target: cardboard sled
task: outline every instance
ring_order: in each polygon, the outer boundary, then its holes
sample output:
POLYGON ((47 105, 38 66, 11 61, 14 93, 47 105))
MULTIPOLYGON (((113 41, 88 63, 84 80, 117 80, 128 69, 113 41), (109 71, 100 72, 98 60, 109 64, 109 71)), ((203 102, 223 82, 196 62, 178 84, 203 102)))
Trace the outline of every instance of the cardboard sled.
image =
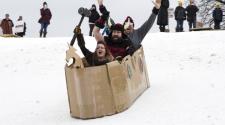
POLYGON ((3 34, 1 35, 0 36, 1 37, 6 37, 4 38, 11 37, 19 37, 19 36, 12 34, 3 34))
POLYGON ((86 63, 75 53, 76 49, 70 46, 66 53, 66 59, 67 61, 72 58, 75 60, 70 66, 66 65, 65 67, 65 71, 70 112, 71 116, 77 118, 86 119, 95 118, 118 113, 123 111, 129 108, 140 95, 150 86, 148 76, 146 64, 144 56, 144 52, 142 47, 135 52, 132 56, 126 56, 121 62, 115 61, 99 66, 85 67, 86 63))

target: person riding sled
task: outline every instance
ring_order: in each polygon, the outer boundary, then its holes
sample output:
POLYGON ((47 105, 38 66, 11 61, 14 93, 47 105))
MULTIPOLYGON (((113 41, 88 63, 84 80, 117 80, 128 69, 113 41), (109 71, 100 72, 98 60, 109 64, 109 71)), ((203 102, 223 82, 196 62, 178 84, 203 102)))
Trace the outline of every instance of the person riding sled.
POLYGON ((81 29, 78 27, 75 28, 75 32, 77 35, 78 46, 79 46, 89 65, 92 66, 96 66, 103 65, 109 62, 113 61, 113 59, 114 59, 106 45, 104 41, 98 41, 97 44, 96 48, 94 53, 87 49, 85 45, 85 41, 82 32, 81 34, 81 29))
POLYGON ((132 55, 135 50, 133 45, 130 39, 124 33, 124 29, 122 24, 117 23, 111 26, 110 31, 111 29, 109 36, 104 36, 100 33, 100 29, 104 28, 104 25, 107 20, 109 16, 109 12, 102 3, 102 0, 99 0, 99 7, 100 11, 102 14, 100 18, 95 22, 95 26, 93 31, 96 41, 105 41, 105 42, 108 47, 114 58, 122 58, 128 55, 132 55))

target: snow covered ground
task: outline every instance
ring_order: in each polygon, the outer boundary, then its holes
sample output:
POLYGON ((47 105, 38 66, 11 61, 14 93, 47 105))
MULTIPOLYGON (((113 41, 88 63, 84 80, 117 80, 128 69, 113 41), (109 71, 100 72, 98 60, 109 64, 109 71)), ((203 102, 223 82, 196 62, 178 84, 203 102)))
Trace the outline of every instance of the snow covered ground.
MULTIPOLYGON (((146 37, 143 42, 151 86, 129 109, 124 112, 111 116, 89 120, 82 120, 70 118, 64 70, 65 60, 65 52, 67 49, 67 42, 70 42, 71 38, 48 38, 44 39, 36 38, 0 38, 0 124, 3 125, 91 125, 168 125, 224 125, 225 123, 225 44, 225 39, 221 36, 225 35, 225 31, 208 31, 203 32, 167 33, 149 33, 146 37)), ((88 48, 94 49, 95 43, 94 39, 89 37, 85 37, 88 48)))

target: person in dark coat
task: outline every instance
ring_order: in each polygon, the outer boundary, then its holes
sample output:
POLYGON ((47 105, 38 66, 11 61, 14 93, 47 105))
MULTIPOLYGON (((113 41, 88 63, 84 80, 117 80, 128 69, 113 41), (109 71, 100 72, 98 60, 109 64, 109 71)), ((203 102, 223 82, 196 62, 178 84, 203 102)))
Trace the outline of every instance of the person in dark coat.
POLYGON ((76 26, 75 31, 77 35, 78 46, 79 46, 89 65, 92 66, 96 66, 103 65, 109 62, 113 61, 113 57, 110 52, 110 51, 107 47, 105 43, 106 42, 100 41, 98 41, 96 48, 94 53, 89 50, 85 47, 85 43, 83 35, 81 32, 80 28, 76 26))
POLYGON ((190 0, 190 4, 186 7, 187 19, 189 27, 189 32, 193 26, 193 28, 196 28, 196 23, 197 17, 196 19, 196 14, 199 10, 197 6, 195 5, 193 0, 190 0))
POLYGON ((129 38, 124 33, 124 29, 123 25, 118 23, 111 26, 111 34, 110 32, 109 36, 104 36, 100 33, 100 29, 104 28, 104 25, 107 20, 109 16, 109 12, 102 3, 102 0, 98 0, 99 4, 100 11, 102 14, 102 16, 96 21, 95 26, 93 31, 96 41, 105 41, 108 47, 114 58, 122 58, 126 56, 127 55, 132 55, 135 50, 133 44, 129 38))
POLYGON ((96 5, 94 3, 90 9, 91 13, 91 15, 89 17, 89 25, 90 29, 89 32, 89 36, 92 36, 92 32, 95 25, 95 22, 100 16, 96 9, 96 5))
POLYGON ((128 15, 124 22, 123 24, 124 28, 124 32, 131 40, 135 48, 136 49, 140 48, 141 44, 142 41, 151 28, 154 23, 160 8, 161 0, 155 0, 157 1, 152 3, 155 5, 152 10, 148 18, 139 28, 135 29, 134 28, 134 23, 133 19, 129 16, 128 15))
POLYGON ((169 4, 169 0, 161 0, 161 4, 158 15, 157 21, 157 25, 159 25, 160 32, 165 32, 165 26, 168 25, 168 12, 169 4))
POLYGON ((175 12, 175 20, 177 21, 176 32, 183 32, 183 21, 186 20, 186 14, 185 9, 184 7, 183 9, 182 2, 177 3, 180 5, 176 7, 175 12))
POLYGON ((217 2, 216 7, 213 11, 214 26, 214 29, 220 29, 220 23, 222 22, 223 16, 223 10, 222 12, 219 2, 218 4, 217 2))
POLYGON ((43 33, 43 37, 46 37, 47 32, 47 28, 50 23, 50 18, 51 20, 52 16, 50 9, 49 10, 48 6, 46 2, 43 3, 43 8, 40 9, 41 18, 40 18, 38 22, 41 24, 40 35, 41 38, 43 33))
POLYGON ((3 34, 13 34, 12 26, 13 28, 14 26, 13 21, 9 18, 9 14, 5 14, 5 19, 3 19, 0 25, 1 25, 2 30, 3 34))

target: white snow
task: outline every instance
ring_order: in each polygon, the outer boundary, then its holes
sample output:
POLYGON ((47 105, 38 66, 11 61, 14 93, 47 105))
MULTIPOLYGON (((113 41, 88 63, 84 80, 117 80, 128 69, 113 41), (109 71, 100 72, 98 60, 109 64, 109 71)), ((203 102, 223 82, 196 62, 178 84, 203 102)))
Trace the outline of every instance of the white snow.
MULTIPOLYGON (((151 87, 126 111, 112 116, 108 116, 101 118, 89 120, 83 120, 75 119, 70 117, 64 69, 65 61, 65 52, 68 48, 67 44, 71 39, 70 37, 62 38, 48 38, 44 39, 36 38, 0 38, 0 124, 3 125, 93 125, 225 125, 225 68, 225 41, 223 37, 225 31, 206 31, 203 32, 167 33, 149 33, 146 37, 143 42, 149 75, 151 87)), ((90 37, 85 37, 87 46, 93 50, 96 44, 94 39, 90 37)))

